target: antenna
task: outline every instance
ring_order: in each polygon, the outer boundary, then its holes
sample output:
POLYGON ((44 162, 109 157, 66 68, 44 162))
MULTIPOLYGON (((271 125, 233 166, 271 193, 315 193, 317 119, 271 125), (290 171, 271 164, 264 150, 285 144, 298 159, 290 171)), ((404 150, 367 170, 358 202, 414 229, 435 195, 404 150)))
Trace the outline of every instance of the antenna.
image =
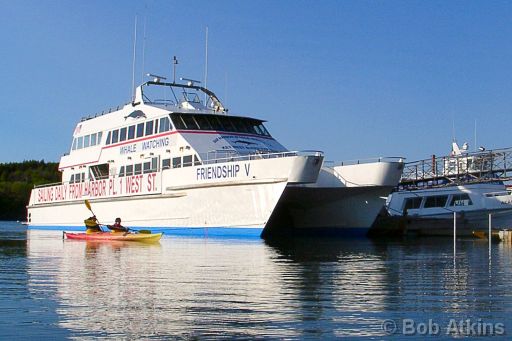
POLYGON ((454 118, 452 115, 452 142, 456 141, 455 140, 455 125, 454 118))
POLYGON ((158 83, 160 83, 161 80, 166 80, 166 77, 161 76, 149 73, 147 75, 148 77, 152 77, 153 78, 153 82, 158 83))
POLYGON ((178 63, 178 60, 176 56, 173 56, 173 83, 176 83, 176 67, 178 63))
POLYGON ((134 39, 133 52, 132 71, 132 85, 131 92, 132 100, 134 100, 135 96, 135 67, 136 53, 137 33, 137 16, 135 16, 135 22, 134 39))
POLYGON ((477 121, 475 118, 474 125, 474 150, 476 153, 477 149, 477 121))
MULTIPOLYGON (((208 26, 206 26, 206 30, 205 49, 205 70, 204 83, 204 87, 207 88, 208 69, 208 26)), ((205 98, 204 102, 206 106, 207 100, 207 95, 205 92, 205 98)))
POLYGON ((183 80, 188 82, 186 83, 190 86, 194 86, 195 84, 193 83, 197 83, 200 84, 201 82, 199 81, 187 78, 185 78, 181 77, 180 80, 183 80))
POLYGON ((141 83, 143 82, 144 78, 145 59, 145 54, 146 36, 146 26, 147 18, 145 15, 144 20, 143 33, 143 37, 142 56, 142 68, 141 72, 142 76, 141 83))

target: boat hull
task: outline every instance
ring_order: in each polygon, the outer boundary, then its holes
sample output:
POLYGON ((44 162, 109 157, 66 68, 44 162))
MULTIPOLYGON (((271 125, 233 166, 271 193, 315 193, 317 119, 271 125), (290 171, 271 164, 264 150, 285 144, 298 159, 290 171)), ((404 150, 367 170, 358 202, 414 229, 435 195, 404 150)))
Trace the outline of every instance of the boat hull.
POLYGON ((403 161, 385 162, 380 161, 361 164, 355 164, 331 167, 327 166, 323 167, 315 184, 301 185, 288 185, 264 231, 264 237, 269 237, 283 235, 333 235, 347 237, 357 237, 366 236, 377 216, 384 206, 386 198, 399 181, 403 168, 403 161))
POLYGON ((114 241, 147 242, 145 243, 157 242, 162 238, 163 233, 148 234, 144 233, 127 233, 129 234, 121 233, 102 232, 90 233, 74 233, 64 232, 64 238, 72 240, 101 241, 114 241))
POLYGON ((392 216, 401 217, 405 219, 407 231, 425 235, 453 235, 454 212, 457 218, 457 235, 472 235, 472 231, 489 230, 489 215, 491 215, 491 227, 497 229, 512 228, 512 195, 502 183, 476 183, 465 185, 436 187, 414 190, 394 192, 390 197, 387 206, 388 213, 392 216), (426 207, 426 200, 433 197, 443 198, 444 206, 436 207, 426 207), (406 209, 406 202, 413 199, 418 199, 419 207, 406 209), (464 195, 464 200, 459 199, 464 195), (458 200, 458 205, 453 203, 458 200))

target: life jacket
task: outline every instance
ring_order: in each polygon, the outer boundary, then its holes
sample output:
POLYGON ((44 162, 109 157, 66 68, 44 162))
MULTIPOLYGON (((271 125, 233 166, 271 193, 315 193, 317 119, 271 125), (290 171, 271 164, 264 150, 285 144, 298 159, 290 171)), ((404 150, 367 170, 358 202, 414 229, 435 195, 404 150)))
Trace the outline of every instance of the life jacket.
POLYGON ((87 219, 85 219, 84 222, 87 228, 91 228, 98 227, 98 224, 96 220, 89 218, 87 219))

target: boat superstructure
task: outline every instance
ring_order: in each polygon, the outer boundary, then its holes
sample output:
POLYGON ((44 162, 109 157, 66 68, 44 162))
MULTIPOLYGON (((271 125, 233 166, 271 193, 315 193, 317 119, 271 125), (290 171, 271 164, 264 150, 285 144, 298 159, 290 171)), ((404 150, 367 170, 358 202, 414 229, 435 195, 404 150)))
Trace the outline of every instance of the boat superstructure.
POLYGON ((33 189, 28 207, 28 225, 33 228, 82 228, 84 216, 89 212, 83 206, 84 199, 89 199, 98 218, 111 220, 121 215, 125 224, 129 226, 183 229, 188 233, 194 228, 222 229, 237 234, 241 228, 248 234, 260 234, 287 184, 316 182, 323 159, 322 152, 293 152, 286 149, 271 136, 259 119, 230 115, 213 92, 190 81, 188 84, 166 83, 156 79, 138 87, 133 101, 106 114, 82 119, 75 128, 70 153, 61 157, 59 169, 62 173, 62 183, 37 187, 33 189))
POLYGON ((387 208, 388 213, 393 216, 405 216, 418 220, 453 219, 454 212, 472 230, 486 230, 488 226, 488 214, 492 214, 492 226, 496 228, 512 228, 512 193, 505 184, 511 179, 510 172, 512 168, 512 148, 499 149, 469 153, 466 148, 460 148, 455 141, 452 146, 452 151, 449 156, 438 157, 407 163, 399 186, 388 199, 387 208))

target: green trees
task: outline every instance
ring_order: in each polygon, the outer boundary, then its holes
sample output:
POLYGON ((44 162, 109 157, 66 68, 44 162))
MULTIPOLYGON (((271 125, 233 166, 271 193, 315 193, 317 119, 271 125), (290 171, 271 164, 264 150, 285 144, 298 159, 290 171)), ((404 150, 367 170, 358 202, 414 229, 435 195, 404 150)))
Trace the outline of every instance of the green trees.
POLYGON ((30 192, 34 185, 39 185, 47 183, 55 183, 61 181, 61 175, 58 169, 58 163, 31 160, 18 163, 12 163, 0 164, 0 220, 26 220, 26 207, 30 196, 30 192))

